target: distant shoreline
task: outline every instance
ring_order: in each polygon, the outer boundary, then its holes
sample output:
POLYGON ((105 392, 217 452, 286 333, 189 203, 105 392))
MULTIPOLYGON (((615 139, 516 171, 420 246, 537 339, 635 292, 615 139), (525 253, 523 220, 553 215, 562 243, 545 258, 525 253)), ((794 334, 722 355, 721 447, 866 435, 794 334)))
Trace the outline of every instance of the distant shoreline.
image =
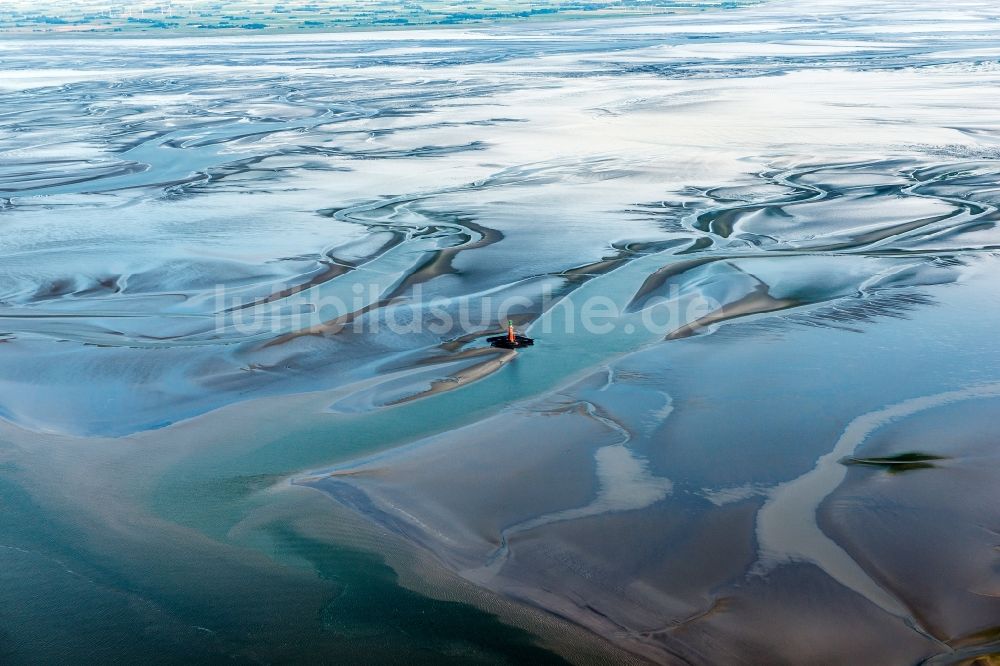
POLYGON ((146 28, 124 22, 121 26, 97 27, 88 24, 68 25, 44 29, 40 25, 29 28, 0 28, 0 41, 47 39, 61 40, 74 39, 175 39, 258 36, 283 37, 305 35, 345 34, 364 32, 393 32, 439 30, 458 28, 478 28, 519 23, 529 23, 667 16, 717 10, 734 9, 761 4, 764 0, 736 0, 723 2, 706 3, 702 6, 686 5, 636 8, 631 10, 623 8, 582 10, 577 9, 557 10, 525 16, 514 15, 429 22, 416 22, 401 24, 373 23, 349 23, 311 27, 279 25, 256 28, 237 26, 221 28, 171 27, 146 28))

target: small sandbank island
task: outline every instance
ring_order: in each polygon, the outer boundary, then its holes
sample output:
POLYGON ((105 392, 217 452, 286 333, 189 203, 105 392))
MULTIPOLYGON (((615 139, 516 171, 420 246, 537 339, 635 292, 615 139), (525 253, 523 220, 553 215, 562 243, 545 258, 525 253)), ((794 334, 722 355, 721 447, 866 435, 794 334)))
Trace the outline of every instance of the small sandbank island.
POLYGON ((6 2, 0 13, 0 664, 846 664, 986 666, 1000 662, 1000 120, 1000 5, 984 0, 868 4, 859 0, 505 2, 60 2, 6 2))

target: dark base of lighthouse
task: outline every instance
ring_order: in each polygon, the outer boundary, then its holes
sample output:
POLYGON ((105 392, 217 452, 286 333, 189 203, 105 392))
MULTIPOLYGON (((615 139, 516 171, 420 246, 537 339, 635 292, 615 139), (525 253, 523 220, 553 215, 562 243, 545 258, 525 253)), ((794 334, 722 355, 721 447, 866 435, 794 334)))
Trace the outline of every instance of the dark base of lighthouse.
POLYGON ((487 341, 493 347, 509 349, 513 349, 530 346, 534 345, 534 340, 525 336, 519 335, 515 335, 514 343, 510 341, 507 335, 488 337, 487 341))

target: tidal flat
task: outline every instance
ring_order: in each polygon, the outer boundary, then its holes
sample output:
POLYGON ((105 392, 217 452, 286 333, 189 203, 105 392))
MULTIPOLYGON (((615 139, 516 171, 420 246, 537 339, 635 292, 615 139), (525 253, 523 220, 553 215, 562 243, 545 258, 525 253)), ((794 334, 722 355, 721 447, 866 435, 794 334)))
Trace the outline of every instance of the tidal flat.
POLYGON ((1000 658, 1000 346, 1000 6, 981 0, 953 3, 782 0, 657 16, 511 22, 413 30, 145 39, 0 36, 0 634, 0 663, 678 663, 974 664, 1000 658), (485 343, 509 321, 536 341, 531 349, 500 350, 485 343))

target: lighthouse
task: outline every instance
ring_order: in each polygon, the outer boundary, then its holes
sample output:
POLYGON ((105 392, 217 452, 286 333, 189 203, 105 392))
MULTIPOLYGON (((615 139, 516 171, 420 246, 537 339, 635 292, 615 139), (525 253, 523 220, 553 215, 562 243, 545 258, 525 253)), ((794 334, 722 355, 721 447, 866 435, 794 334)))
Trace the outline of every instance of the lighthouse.
POLYGON ((487 340, 493 347, 509 349, 516 349, 522 347, 531 346, 534 344, 534 340, 528 337, 517 334, 512 320, 508 320, 507 331, 506 335, 496 336, 487 338, 487 340))

